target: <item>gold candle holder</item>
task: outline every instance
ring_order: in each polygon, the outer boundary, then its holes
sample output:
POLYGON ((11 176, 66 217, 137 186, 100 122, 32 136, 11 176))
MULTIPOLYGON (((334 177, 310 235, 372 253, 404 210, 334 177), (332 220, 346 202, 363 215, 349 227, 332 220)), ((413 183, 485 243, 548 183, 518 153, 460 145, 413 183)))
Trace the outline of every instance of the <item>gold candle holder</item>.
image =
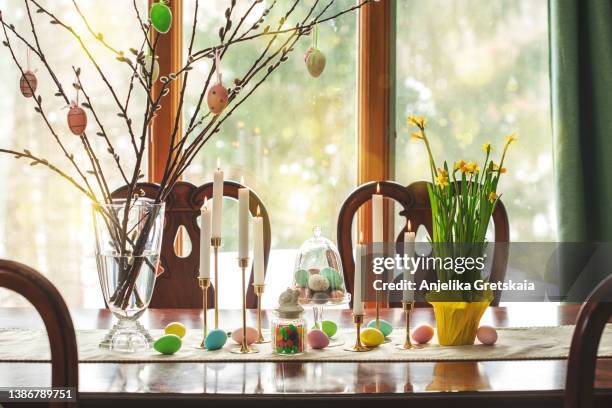
POLYGON ((215 285, 214 290, 214 323, 215 329, 219 329, 219 305, 218 298, 219 288, 218 265, 218 252, 221 245, 221 237, 211 237, 211 246, 213 247, 214 257, 214 281, 215 285))
POLYGON ((267 340, 263 337, 262 330, 262 315, 261 300, 264 290, 265 285, 261 284, 253 284, 255 293, 257 297, 257 308, 258 330, 258 336, 255 342, 257 344, 262 344, 269 343, 271 340, 267 340))
POLYGON ((413 345, 411 341, 410 334, 410 314, 414 306, 414 301, 409 302, 403 300, 402 305, 405 315, 405 331, 406 329, 405 339, 404 343, 396 345, 396 349, 403 350, 418 349, 423 347, 420 345, 413 345))
POLYGON ((208 290, 210 286, 210 278, 199 277, 198 280, 199 286, 202 290, 203 304, 202 309, 203 307, 203 335, 201 344, 195 347, 201 349, 206 349, 205 344, 205 340, 207 336, 207 323, 208 301, 208 290))
POLYGON ((246 269, 248 265, 248 258, 239 258, 238 261, 239 266, 242 272, 242 309, 243 331, 242 342, 240 346, 231 350, 232 353, 239 354, 247 354, 258 353, 259 349, 249 346, 247 342, 246 307, 246 269))
POLYGON ((364 318, 364 314, 353 314, 353 321, 356 327, 356 341, 354 347, 345 347, 344 350, 354 352, 366 352, 371 350, 371 348, 364 346, 361 342, 360 338, 361 326, 363 323, 364 318))

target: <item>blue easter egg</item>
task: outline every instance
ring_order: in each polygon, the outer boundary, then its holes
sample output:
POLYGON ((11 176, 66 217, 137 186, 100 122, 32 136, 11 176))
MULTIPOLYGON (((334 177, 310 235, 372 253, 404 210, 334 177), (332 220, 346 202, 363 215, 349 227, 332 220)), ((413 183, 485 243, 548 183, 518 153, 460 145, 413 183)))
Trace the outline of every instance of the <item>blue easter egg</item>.
MULTIPOLYGON (((380 319, 380 330, 383 334, 387 338, 391 333, 393 329, 392 325, 387 321, 382 319, 380 319)), ((367 327, 376 328, 376 320, 374 319, 368 323, 367 327)))
POLYGON ((217 350, 223 347, 227 340, 227 336, 226 332, 220 329, 216 329, 209 332, 205 340, 205 347, 209 350, 217 350))

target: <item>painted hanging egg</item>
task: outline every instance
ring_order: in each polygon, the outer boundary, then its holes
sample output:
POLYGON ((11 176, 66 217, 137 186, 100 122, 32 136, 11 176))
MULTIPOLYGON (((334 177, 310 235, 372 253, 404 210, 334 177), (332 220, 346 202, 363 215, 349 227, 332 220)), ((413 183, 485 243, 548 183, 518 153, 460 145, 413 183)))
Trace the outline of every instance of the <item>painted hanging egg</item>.
POLYGON ((20 80, 20 91, 24 97, 29 98, 33 96, 37 88, 37 78, 32 71, 28 70, 23 75, 20 80))
POLYGON ((79 136, 83 134, 87 126, 87 116, 84 110, 80 107, 76 105, 72 105, 68 113, 67 119, 68 125, 70 129, 73 134, 79 136))
POLYGON ((324 54, 318 49, 311 46, 305 54, 305 61, 307 69, 311 76, 316 78, 320 76, 324 70, 326 65, 326 58, 324 54))
POLYGON ((186 328, 182 323, 178 322, 172 322, 167 325, 164 329, 164 333, 167 334, 174 334, 181 338, 185 336, 186 332, 186 328))
POLYGON ((208 91, 207 98, 207 103, 210 110, 213 114, 217 115, 221 113, 226 107, 228 103, 228 91, 221 83, 217 83, 208 91))
POLYGON ((172 334, 167 334, 162 336, 153 344, 153 348, 160 353, 166 355, 171 355, 177 352, 181 348, 182 342, 181 338, 179 336, 172 334))
MULTIPOLYGON (((383 334, 387 338, 391 333, 393 329, 392 325, 387 321, 380 318, 379 323, 379 329, 383 334)), ((371 327, 376 328, 376 320, 374 319, 368 323, 367 327, 371 327)))
POLYGON ((152 68, 152 82, 156 82, 159 77, 160 69, 159 63, 157 59, 149 55, 145 57, 144 63, 141 67, 141 73, 142 77, 148 80, 152 68))
POLYGON ((171 10, 167 5, 165 0, 161 0, 158 2, 153 4, 150 9, 150 19, 152 24, 156 31, 163 34, 167 33, 171 28, 173 16, 171 10))

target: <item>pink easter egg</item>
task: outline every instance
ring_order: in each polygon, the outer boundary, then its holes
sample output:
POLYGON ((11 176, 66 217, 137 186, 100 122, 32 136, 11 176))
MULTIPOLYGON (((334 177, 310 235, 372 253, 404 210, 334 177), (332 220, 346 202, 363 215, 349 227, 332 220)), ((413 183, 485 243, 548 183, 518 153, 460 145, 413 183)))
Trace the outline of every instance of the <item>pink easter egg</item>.
POLYGON ((207 103, 211 112, 216 115, 220 114, 226 107, 228 103, 228 90, 220 83, 218 83, 213 86, 210 89, 207 96, 207 103))
POLYGON ((496 329, 490 326, 485 325, 478 327, 477 333, 477 337, 480 342, 485 345, 492 345, 496 343, 498 336, 496 329))
POLYGON ((329 345, 329 339, 327 335, 322 331, 318 329, 314 329, 309 331, 307 337, 309 346, 314 349, 323 349, 329 345))
MULTIPOLYGON (((247 344, 251 344, 255 342, 257 338, 258 334, 256 329, 251 327, 247 327, 246 329, 247 337, 247 344)), ((239 329, 234 330, 231 335, 232 340, 236 342, 237 344, 241 344, 243 339, 243 329, 241 328, 237 328, 239 329)))
POLYGON ((429 342, 433 337, 434 333, 434 329, 431 325, 423 324, 418 326, 413 330, 411 335, 414 342, 420 344, 424 344, 429 342))

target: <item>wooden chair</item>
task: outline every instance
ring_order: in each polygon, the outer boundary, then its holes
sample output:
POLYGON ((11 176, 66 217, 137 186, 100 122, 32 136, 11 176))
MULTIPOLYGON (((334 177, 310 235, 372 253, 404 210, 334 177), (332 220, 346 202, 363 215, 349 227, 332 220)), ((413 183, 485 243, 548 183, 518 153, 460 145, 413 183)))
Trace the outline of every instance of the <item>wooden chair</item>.
MULTIPOLYGON (((508 259, 508 245, 506 245, 509 241, 509 223, 506 209, 502 201, 499 200, 492 215, 493 222, 495 233, 495 244, 490 279, 493 281, 504 281, 508 259)), ((403 209, 400 213, 407 221, 410 220, 412 230, 416 231, 422 224, 431 236, 433 231, 432 223, 431 208, 427 187, 429 183, 425 181, 419 181, 411 184, 406 187, 408 193, 412 199, 411 204, 403 209)), ((495 306, 499 305, 501 295, 501 291, 495 291, 493 300, 490 305, 495 306)), ((405 226, 397 236, 397 242, 403 242, 404 233, 408 230, 405 226)), ((399 307, 399 303, 393 306, 399 307)))
MULTIPOLYGON (((75 330, 67 307, 61 295, 48 279, 35 270, 17 262, 5 260, 0 260, 0 287, 4 287, 14 291, 23 296, 34 306, 44 322, 50 344, 52 368, 51 387, 66 387, 73 388, 78 391, 78 357, 75 330)), ((50 403, 50 407, 63 407, 76 406, 76 403, 50 403)))
POLYGON ((390 181, 382 181, 380 182, 371 182, 363 184, 353 191, 345 200, 340 210, 337 225, 337 240, 338 248, 342 264, 345 282, 348 291, 353 294, 355 264, 353 256, 352 227, 353 220, 359 208, 371 199, 373 194, 376 194, 377 184, 381 185, 379 194, 385 197, 393 199, 399 203, 405 208, 411 207, 413 199, 404 186, 398 183, 390 181))
MULTIPOLYGON (((213 182, 197 187, 189 182, 178 182, 166 201, 164 233, 163 235, 160 264, 165 270, 157 279, 150 306, 154 308, 198 308, 202 306, 202 293, 197 283, 197 278, 199 271, 199 252, 200 230, 197 222, 205 197, 211 200, 213 192, 213 182), (182 225, 191 242, 191 252, 183 257, 177 254, 175 248, 175 238, 182 225)), ((264 222, 264 274, 268 264, 271 242, 271 233, 270 220, 265 207, 259 197, 251 190, 249 207, 251 214, 255 217, 258 205, 264 222)), ((232 181, 224 181, 223 197, 229 197, 237 200, 240 184, 232 181)), ((247 308, 256 308, 257 302, 253 287, 253 272, 250 279, 247 291, 247 308)), ((143 190, 146 197, 151 198, 155 197, 159 188, 155 183, 139 183, 139 188, 143 190)), ((113 198, 125 198, 127 191, 127 185, 113 192, 113 198)), ((214 278, 208 293, 209 307, 214 307, 214 278)))
POLYGON ((564 408, 589 408, 593 406, 593 395, 598 346, 604 329, 612 314, 612 275, 610 275, 596 287, 582 306, 578 315, 575 329, 573 335, 568 359, 564 408))
MULTIPOLYGON (((411 227, 415 232, 422 224, 431 235, 432 229, 431 209, 427 187, 427 182, 423 181, 415 182, 406 187, 394 182, 387 181, 380 182, 381 194, 386 197, 394 199, 401 204, 403 208, 398 214, 411 222, 411 227)), ((354 262, 352 248, 352 233, 351 228, 354 217, 359 207, 369 200, 375 192, 377 182, 371 182, 360 186, 347 197, 341 208, 338 219, 337 230, 338 246, 342 262, 345 280, 348 289, 352 294, 354 275, 354 262)), ((503 204, 500 199, 493 214, 493 221, 495 228, 495 243, 509 243, 509 226, 507 213, 503 204)), ((491 276, 492 280, 504 280, 508 257, 508 250, 507 245, 495 245, 491 276)), ((497 306, 502 293, 498 291, 494 295, 491 305, 497 306)), ((396 242, 401 243, 408 228, 404 227, 398 235, 396 242)), ((401 302, 390 302, 388 307, 401 307, 401 302)), ((428 304, 420 304, 416 306, 424 306, 428 304)))

